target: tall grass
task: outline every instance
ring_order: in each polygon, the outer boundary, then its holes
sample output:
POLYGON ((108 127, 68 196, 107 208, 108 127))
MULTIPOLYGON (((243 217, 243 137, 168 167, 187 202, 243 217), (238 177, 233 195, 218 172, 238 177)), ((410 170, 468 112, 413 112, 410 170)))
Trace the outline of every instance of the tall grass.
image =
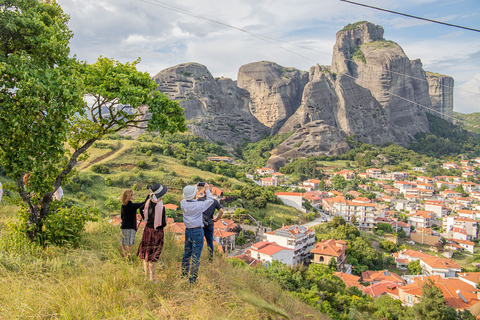
MULTIPOLYGON (((284 319, 323 319, 327 318, 281 289, 278 285, 259 276, 247 267, 234 267, 218 253, 213 262, 209 264, 207 255, 202 256, 199 278, 197 284, 191 285, 180 274, 180 263, 184 245, 177 242, 171 234, 167 234, 163 251, 157 269, 158 284, 145 281, 141 262, 135 257, 129 261, 120 256, 118 246, 119 228, 102 221, 88 224, 85 236, 78 248, 39 247, 20 237, 14 237, 3 230, 0 235, 0 319, 284 319)), ((137 235, 136 244, 140 241, 141 231, 137 235)))

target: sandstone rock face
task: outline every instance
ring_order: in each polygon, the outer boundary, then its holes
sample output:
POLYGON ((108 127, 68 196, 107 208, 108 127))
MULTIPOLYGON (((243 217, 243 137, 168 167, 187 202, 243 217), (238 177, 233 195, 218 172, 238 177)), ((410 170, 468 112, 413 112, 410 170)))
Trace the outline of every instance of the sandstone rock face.
POLYGON ((163 92, 171 99, 179 102, 184 109, 188 128, 194 134, 202 137, 211 142, 216 142, 220 141, 230 146, 242 142, 244 138, 256 142, 270 130, 253 116, 248 107, 250 97, 249 92, 238 87, 235 82, 228 78, 214 79, 206 67, 196 63, 185 63, 163 70, 152 78, 159 86, 159 91, 163 92))
POLYGON ((380 103, 387 113, 389 124, 405 134, 402 144, 406 141, 411 141, 413 135, 419 132, 428 131, 428 122, 424 110, 416 104, 431 108, 426 79, 419 60, 412 63, 405 54, 400 46, 391 41, 383 40, 383 29, 370 23, 366 22, 351 30, 338 32, 332 60, 332 71, 354 78, 357 85, 369 90, 375 99, 380 103), (370 32, 370 35, 363 35, 370 32))
POLYGON ((427 72, 426 77, 428 81, 429 87, 429 94, 431 99, 432 107, 436 112, 431 112, 434 114, 441 117, 446 120, 452 122, 453 120, 453 97, 454 79, 448 76, 434 73, 427 72))
POLYGON ((272 157, 276 157, 287 158, 287 157, 296 158, 303 157, 309 155, 339 155, 351 150, 344 139, 347 136, 342 132, 320 120, 316 120, 308 123, 296 131, 295 133, 271 151, 272 157))
POLYGON ((272 62, 263 61, 244 65, 239 69, 237 81, 239 87, 244 89, 250 92, 250 101, 249 108, 253 115, 268 127, 273 128, 273 131, 297 110, 300 105, 303 89, 308 80, 308 73, 300 71, 294 68, 287 68, 272 62))

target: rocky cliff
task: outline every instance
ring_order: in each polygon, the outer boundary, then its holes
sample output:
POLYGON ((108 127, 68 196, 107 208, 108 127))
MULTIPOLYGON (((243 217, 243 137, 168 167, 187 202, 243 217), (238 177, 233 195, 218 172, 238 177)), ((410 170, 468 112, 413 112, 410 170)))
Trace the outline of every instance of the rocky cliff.
POLYGON ((453 121, 453 97, 454 79, 448 76, 435 73, 427 72, 426 75, 429 85, 429 94, 431 99, 432 107, 435 111, 432 113, 443 118, 444 119, 451 122, 453 121))
POLYGON ((159 86, 159 90, 180 103, 184 109, 189 128, 192 132, 213 142, 221 141, 231 146, 245 139, 256 141, 266 134, 282 133, 296 131, 286 140, 271 152, 278 163, 287 157, 299 157, 309 155, 331 155, 345 153, 349 148, 343 138, 353 135, 359 140, 367 143, 380 144, 391 142, 406 145, 413 141, 415 133, 429 131, 426 110, 436 110, 445 117, 453 113, 453 78, 424 72, 421 60, 410 60, 399 45, 383 38, 384 28, 368 22, 360 22, 347 26, 337 33, 332 59, 332 66, 314 66, 307 72, 265 61, 247 64, 239 69, 237 83, 228 78, 214 79, 205 66, 195 63, 186 63, 162 71, 153 77, 159 86))
POLYGON ((200 136, 211 142, 223 142, 229 146, 241 142, 245 139, 256 141, 269 132, 269 128, 264 125, 256 118, 252 114, 249 109, 250 93, 238 87, 233 80, 226 78, 214 79, 205 66, 197 63, 185 63, 163 70, 153 77, 154 81, 159 85, 159 91, 163 92, 171 99, 179 102, 184 109, 188 127, 193 134, 200 136))
POLYGON ((262 61, 263 62, 251 63, 243 66, 239 69, 237 81, 239 87, 244 89, 250 92, 250 99, 249 108, 253 115, 265 125, 274 129, 271 131, 276 131, 278 127, 292 115, 293 115, 300 105, 302 97, 303 90, 308 81, 308 73, 294 68, 287 68, 272 62, 262 61))

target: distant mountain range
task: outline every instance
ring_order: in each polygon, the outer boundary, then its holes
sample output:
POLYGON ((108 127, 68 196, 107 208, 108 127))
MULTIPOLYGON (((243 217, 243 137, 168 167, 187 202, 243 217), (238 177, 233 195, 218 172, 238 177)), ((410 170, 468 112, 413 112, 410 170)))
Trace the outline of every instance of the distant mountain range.
POLYGON ((354 135, 356 139, 366 143, 381 144, 389 142, 406 145, 413 141, 416 133, 429 131, 429 124, 425 112, 431 112, 451 121, 453 113, 453 77, 423 71, 421 60, 410 60, 399 45, 383 38, 383 27, 364 21, 348 25, 337 33, 331 66, 312 66, 308 72, 266 61, 256 62, 240 67, 236 82, 228 78, 214 78, 205 66, 197 63, 185 63, 163 70, 153 77, 162 92, 170 98, 179 102, 184 109, 189 129, 193 133, 213 142, 221 142, 231 147, 245 140, 257 141, 267 134, 285 133, 295 131, 289 138, 271 152, 279 159, 294 158, 310 155, 338 155, 350 150, 343 138, 354 135))

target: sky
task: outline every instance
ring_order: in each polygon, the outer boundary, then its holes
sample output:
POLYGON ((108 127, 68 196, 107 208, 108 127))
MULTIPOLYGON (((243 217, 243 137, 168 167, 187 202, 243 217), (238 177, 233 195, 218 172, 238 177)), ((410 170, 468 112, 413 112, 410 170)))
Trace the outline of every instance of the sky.
MULTIPOLYGON (((454 111, 464 113, 480 112, 480 33, 406 17, 346 3, 338 0, 117 0, 57 0, 65 12, 70 15, 69 27, 74 33, 71 43, 71 52, 79 59, 93 64, 100 55, 126 63, 141 59, 138 69, 153 76, 162 70, 185 62, 195 62, 205 65, 214 77, 228 77, 236 80, 239 68, 243 65, 264 60, 272 61, 284 66, 307 71, 316 64, 330 65, 337 32, 350 23, 366 20, 385 28, 384 38, 398 43, 410 59, 421 59, 424 70, 451 76, 455 79, 454 111)), ((480 0, 354 0, 364 4, 480 30, 480 0)))

